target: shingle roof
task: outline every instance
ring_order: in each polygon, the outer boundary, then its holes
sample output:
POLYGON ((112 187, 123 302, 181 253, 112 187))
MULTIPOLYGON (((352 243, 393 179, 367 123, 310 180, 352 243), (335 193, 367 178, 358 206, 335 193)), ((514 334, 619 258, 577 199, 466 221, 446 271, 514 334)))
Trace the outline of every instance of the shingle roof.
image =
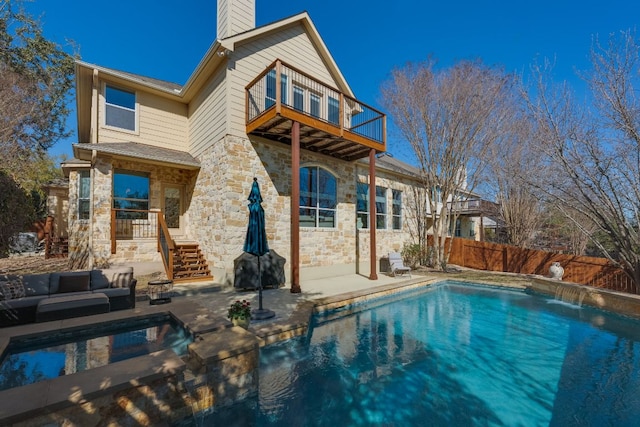
POLYGON ((131 142, 123 143, 103 143, 93 144, 83 143, 73 144, 74 150, 95 150, 100 153, 105 153, 124 156, 189 167, 192 168, 200 168, 200 162, 190 154, 186 152, 131 142))
MULTIPOLYGON (((402 174, 414 177, 420 176, 420 170, 417 168, 409 164, 396 159, 385 153, 376 158, 376 166, 382 169, 386 169, 392 171, 402 174)), ((369 158, 364 158, 359 161, 368 165, 369 163, 369 158)))

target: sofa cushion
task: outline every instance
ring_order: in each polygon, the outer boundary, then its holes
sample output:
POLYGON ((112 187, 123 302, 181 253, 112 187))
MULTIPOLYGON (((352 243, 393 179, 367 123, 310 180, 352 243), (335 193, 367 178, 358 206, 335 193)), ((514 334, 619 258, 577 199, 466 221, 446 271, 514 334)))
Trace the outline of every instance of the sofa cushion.
POLYGON ((37 306, 40 301, 50 298, 46 295, 38 295, 40 296, 26 297, 20 298, 2 301, 0 304, 0 310, 7 310, 18 309, 26 307, 37 306))
POLYGON ((22 278, 23 282, 26 292, 26 296, 36 296, 47 295, 49 294, 50 280, 51 273, 44 273, 42 274, 24 275, 22 278))
POLYGON ((59 280, 57 293, 82 292, 90 290, 90 276, 89 272, 71 272, 61 274, 59 280))
POLYGON ((25 293, 26 296, 49 295, 50 273, 41 273, 43 274, 23 275, 0 275, 0 281, 11 281, 16 280, 21 281, 24 287, 25 293))
POLYGON ((97 291, 94 292, 98 292, 103 293, 106 295, 110 298, 119 297, 125 297, 130 295, 130 289, 125 287, 126 288, 110 288, 104 289, 97 291))
POLYGON ((116 268, 91 270, 91 288, 93 291, 110 288, 128 288, 133 280, 133 267, 118 267, 116 268))
POLYGON ((15 279, 0 281, 0 300, 7 300, 25 297, 26 293, 25 288, 21 280, 17 278, 13 278, 15 279))

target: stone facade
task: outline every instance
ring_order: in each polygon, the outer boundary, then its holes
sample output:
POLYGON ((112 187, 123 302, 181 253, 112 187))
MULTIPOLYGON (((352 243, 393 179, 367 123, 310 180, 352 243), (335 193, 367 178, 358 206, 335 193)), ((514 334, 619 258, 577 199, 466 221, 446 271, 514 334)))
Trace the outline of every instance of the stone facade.
MULTIPOLYGON (((133 233, 130 239, 117 239, 115 254, 111 253, 113 175, 115 170, 142 172, 149 176, 149 210, 161 212, 162 206, 162 189, 164 184, 178 184, 185 189, 183 238, 197 242, 205 255, 217 282, 232 284, 234 259, 242 254, 248 219, 248 196, 254 176, 258 179, 263 200, 269 246, 286 259, 291 260, 291 218, 290 205, 291 183, 291 150, 289 146, 268 141, 228 135, 212 145, 200 158, 201 166, 199 172, 101 156, 96 159, 92 180, 92 223, 75 219, 70 222, 71 237, 70 248, 77 265, 84 268, 131 262, 159 261, 156 234, 145 237, 133 233)), ((332 228, 300 228, 300 278, 327 277, 354 273, 369 274, 369 230, 356 228, 356 196, 357 182, 369 183, 368 164, 343 161, 302 149, 300 167, 313 166, 323 168, 336 178, 337 186, 336 226, 332 228)), ((405 244, 412 241, 412 202, 414 183, 410 178, 378 168, 376 172, 376 184, 387 189, 387 228, 376 231, 378 259, 391 251, 400 251, 405 244), (402 191, 402 230, 391 230, 392 189, 402 191)), ((77 212, 78 188, 77 171, 70 173, 70 212, 77 212)), ((152 212, 147 222, 138 224, 152 230, 156 227, 152 212)), ((286 264, 285 270, 289 281, 290 265, 286 264)))
MULTIPOLYGON (((290 230, 291 218, 290 205, 291 183, 291 151, 289 146, 257 139, 228 136, 213 145, 200 159, 202 166, 197 178, 189 209, 189 236, 196 240, 206 255, 216 280, 228 284, 233 283, 233 260, 242 254, 248 218, 247 199, 254 176, 258 179, 262 195, 269 246, 289 261, 291 257, 290 230)), ((368 230, 358 231, 356 227, 356 180, 368 181, 368 167, 302 150, 300 166, 318 166, 330 172, 337 179, 337 211, 335 228, 300 228, 300 265, 301 277, 334 276, 359 272, 367 275, 369 267, 368 230)), ((390 251, 398 251, 410 240, 409 221, 404 221, 402 230, 377 230, 377 249, 379 257, 390 251)), ((378 170, 377 185, 403 191, 403 197, 411 197, 410 181, 378 170)), ((387 191, 387 208, 391 211, 391 191, 387 191)), ((407 203, 403 202, 403 219, 408 215, 407 203)), ((290 274, 290 265, 286 264, 286 274, 290 274)))

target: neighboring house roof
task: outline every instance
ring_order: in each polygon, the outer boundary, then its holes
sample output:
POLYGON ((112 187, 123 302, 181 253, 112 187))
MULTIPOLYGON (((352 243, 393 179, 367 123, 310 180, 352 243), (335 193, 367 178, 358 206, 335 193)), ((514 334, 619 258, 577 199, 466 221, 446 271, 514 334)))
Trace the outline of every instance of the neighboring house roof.
POLYGON ((46 189, 53 188, 68 188, 69 182, 68 178, 59 178, 57 179, 53 179, 42 185, 42 188, 46 189))
POLYGON ((157 162, 165 164, 171 164, 183 167, 189 169, 196 169, 200 168, 200 162, 195 158, 186 152, 131 142, 123 143, 109 143, 91 144, 85 143, 73 144, 74 155, 82 159, 90 158, 92 150, 101 153, 130 158, 134 158, 151 162, 157 162))

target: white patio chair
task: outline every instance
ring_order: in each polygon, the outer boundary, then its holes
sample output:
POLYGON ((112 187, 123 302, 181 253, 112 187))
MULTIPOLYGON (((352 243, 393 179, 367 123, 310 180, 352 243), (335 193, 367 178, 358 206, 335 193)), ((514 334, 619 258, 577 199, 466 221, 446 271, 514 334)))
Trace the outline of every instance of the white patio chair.
POLYGON ((411 268, 404 265, 402 257, 400 253, 394 252, 390 252, 388 256, 389 258, 389 263, 391 272, 395 278, 399 275, 402 276, 407 273, 411 279, 411 268))

